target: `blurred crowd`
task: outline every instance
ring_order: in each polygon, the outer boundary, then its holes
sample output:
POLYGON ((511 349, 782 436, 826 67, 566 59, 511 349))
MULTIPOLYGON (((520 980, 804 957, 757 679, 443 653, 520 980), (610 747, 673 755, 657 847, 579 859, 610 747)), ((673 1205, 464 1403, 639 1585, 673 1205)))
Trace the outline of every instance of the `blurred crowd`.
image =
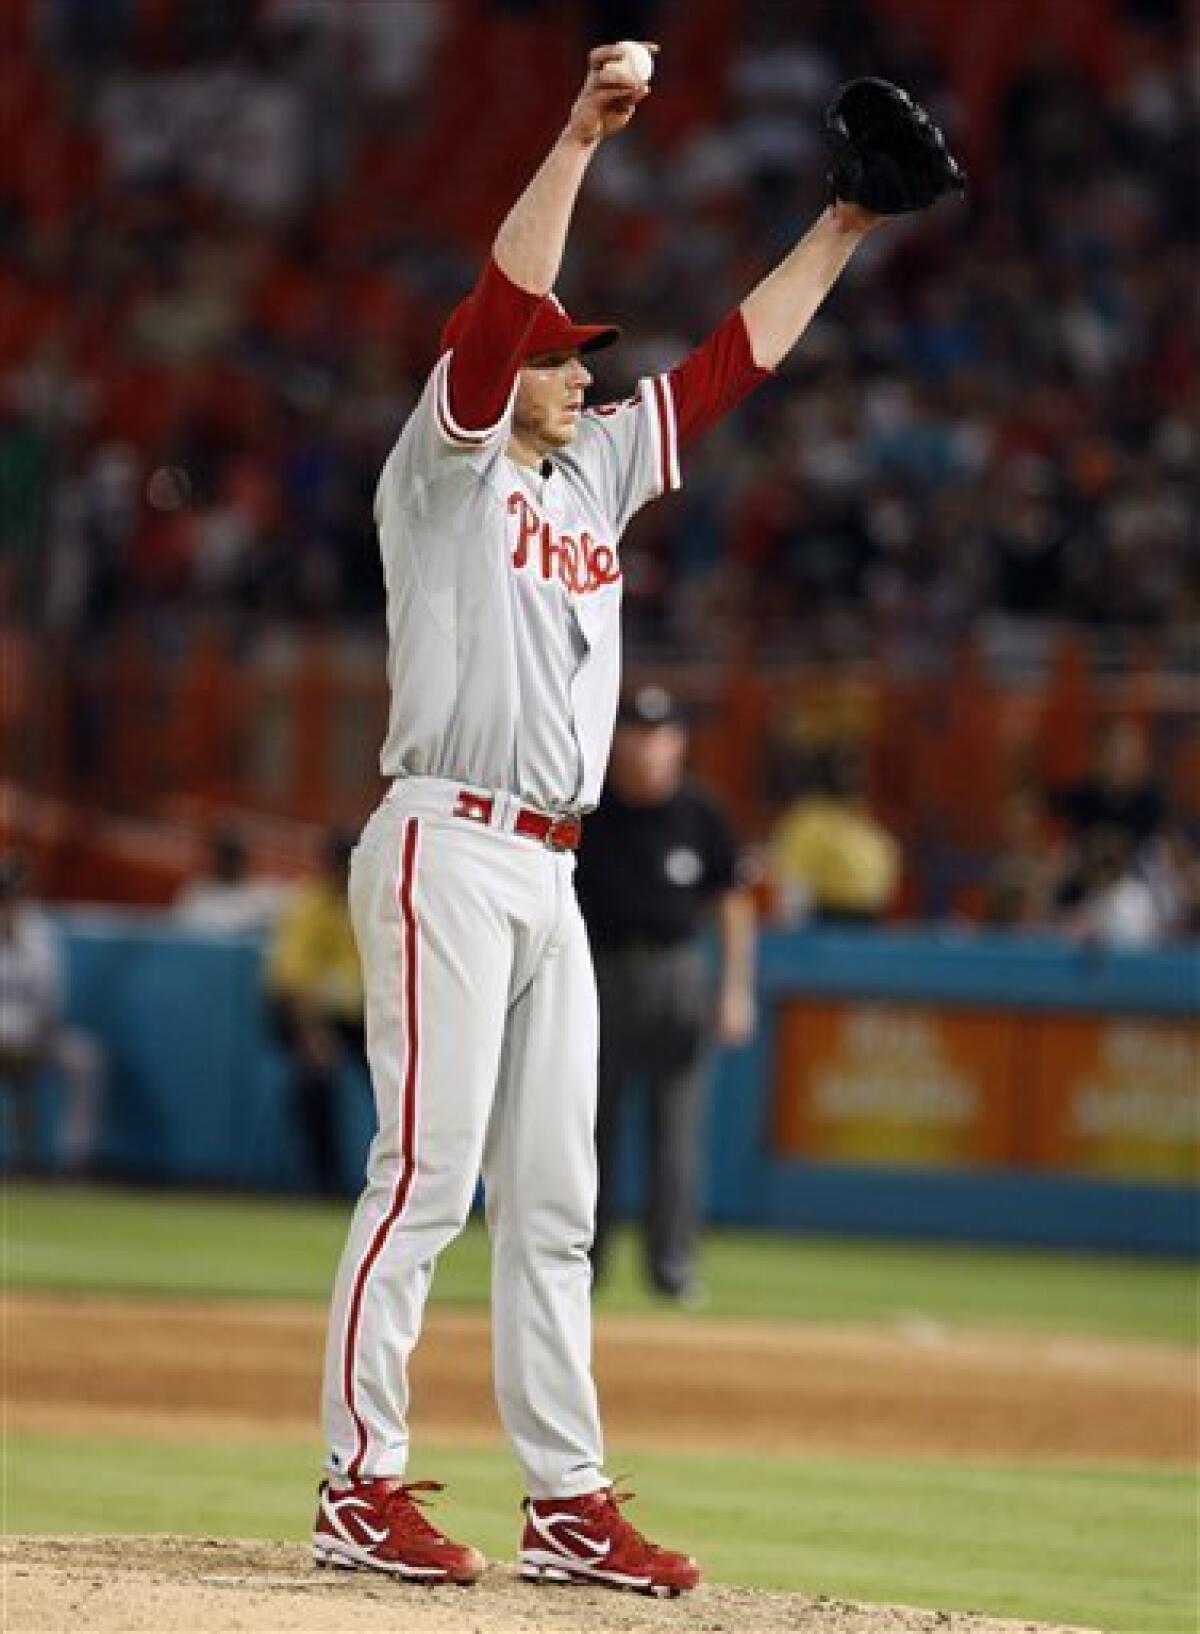
MULTIPOLYGON (((1118 718, 1096 734, 1089 765, 1082 777, 1054 788, 1023 781, 1009 789, 998 817, 996 843, 973 873, 961 903, 972 919, 989 928, 1052 935, 1093 948, 1145 949, 1200 935, 1200 849, 1174 809, 1152 763, 1146 734, 1132 721, 1118 718)), ((779 815, 766 849, 765 880, 776 915, 783 923, 828 926, 877 924, 896 914, 907 865, 904 846, 870 807, 864 761, 849 746, 841 745, 812 756, 795 799, 779 815)))
POLYGON ((74 1024, 67 1014, 67 985, 61 946, 53 922, 31 892, 27 866, 19 854, 0 852, 0 1124, 0 1166, 23 1172, 37 1169, 50 1116, 41 1091, 47 1073, 61 1086, 62 1102, 57 1114, 56 1166, 64 1176, 83 1176, 92 1164, 105 1101, 107 1066, 103 1050, 90 1032, 74 1024))
MULTIPOLYGON (((4 55, 0 89, 21 134, 0 188, 0 460, 5 482, 3 587, 10 605, 74 644, 103 640, 119 616, 139 616, 167 640, 202 616, 248 638, 279 618, 377 626, 382 615, 370 500, 378 469, 432 360, 432 342, 575 81, 587 38, 658 33, 664 53, 647 117, 602 151, 586 189, 561 287, 574 309, 621 320, 628 336, 600 383, 611 394, 679 358, 779 254, 824 201, 821 113, 839 79, 864 70, 892 75, 928 101, 955 143, 964 121, 930 41, 865 3, 740 6, 730 55, 710 51, 704 80, 680 43, 687 7, 416 0, 389 6, 229 0, 25 0, 25 48, 4 55), (453 151, 438 146, 450 120, 462 125, 453 151)), ((1196 619, 1195 483, 1200 426, 1194 298, 1196 104, 1176 6, 1130 2, 1106 83, 1034 34, 994 107, 991 147, 973 156, 970 203, 880 234, 796 358, 692 459, 683 496, 640 521, 625 549, 630 636, 647 651, 713 647, 745 627, 816 653, 926 651, 983 619, 1064 620, 1151 630, 1179 654, 1196 619)))

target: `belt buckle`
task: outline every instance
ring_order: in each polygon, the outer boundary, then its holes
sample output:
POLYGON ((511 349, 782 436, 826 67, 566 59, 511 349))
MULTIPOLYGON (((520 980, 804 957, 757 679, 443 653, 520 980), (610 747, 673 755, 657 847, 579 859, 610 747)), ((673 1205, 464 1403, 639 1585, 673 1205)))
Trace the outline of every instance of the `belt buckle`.
POLYGON ((560 816, 552 819, 545 835, 544 843, 550 849, 556 852, 565 852, 574 849, 572 842, 578 844, 578 819, 567 816, 560 816))

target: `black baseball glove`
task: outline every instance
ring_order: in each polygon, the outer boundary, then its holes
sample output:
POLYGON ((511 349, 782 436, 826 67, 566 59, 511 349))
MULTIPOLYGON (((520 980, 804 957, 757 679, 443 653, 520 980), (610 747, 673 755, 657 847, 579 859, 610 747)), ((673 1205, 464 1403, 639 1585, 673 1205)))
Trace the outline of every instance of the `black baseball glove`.
POLYGON ((946 146, 942 132, 923 109, 904 90, 881 78, 863 77, 844 84, 825 113, 825 133, 831 152, 830 182, 835 196, 880 215, 894 215, 923 209, 944 195, 965 191, 965 176, 946 146))

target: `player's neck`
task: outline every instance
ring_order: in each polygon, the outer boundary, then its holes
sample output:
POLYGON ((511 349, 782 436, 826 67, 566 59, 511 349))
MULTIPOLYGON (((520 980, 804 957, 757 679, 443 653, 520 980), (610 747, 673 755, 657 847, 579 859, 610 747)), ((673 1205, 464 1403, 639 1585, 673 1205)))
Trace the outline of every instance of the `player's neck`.
POLYGON ((527 439, 515 430, 510 436, 506 448, 506 455, 513 462, 534 470, 539 470, 549 453, 549 449, 536 439, 527 439))

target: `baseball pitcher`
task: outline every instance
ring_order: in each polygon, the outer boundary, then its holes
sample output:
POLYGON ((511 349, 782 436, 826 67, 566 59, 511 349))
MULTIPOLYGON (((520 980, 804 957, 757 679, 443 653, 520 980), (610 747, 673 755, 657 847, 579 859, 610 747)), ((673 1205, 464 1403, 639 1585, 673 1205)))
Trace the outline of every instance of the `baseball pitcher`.
POLYGON ((577 193, 599 144, 626 126, 647 94, 646 55, 619 45, 596 48, 562 134, 502 224, 476 286, 445 324, 439 359, 380 476, 375 507, 386 585, 391 708, 381 765, 391 788, 355 848, 348 891, 365 980, 367 1042, 379 1124, 333 1293, 322 1402, 329 1453, 313 1537, 316 1561, 428 1582, 473 1583, 485 1567, 479 1551, 444 1537, 422 1507, 429 1481, 409 1482, 408 1371, 437 1257, 464 1225, 481 1172, 492 1244, 494 1375, 498 1406, 528 1488, 520 1569, 531 1579, 587 1581, 668 1596, 694 1587, 700 1574, 694 1559, 650 1542, 630 1524, 606 1474, 591 1363, 589 1251, 595 1203, 596 996, 588 946, 571 879, 582 820, 599 797, 616 711, 620 663, 621 535, 641 506, 678 487, 686 449, 784 359, 880 212, 915 207, 916 193, 875 200, 869 190, 880 124, 838 119, 834 202, 779 266, 684 361, 617 404, 588 407, 589 354, 617 340, 612 326, 575 323, 552 293, 577 193))

